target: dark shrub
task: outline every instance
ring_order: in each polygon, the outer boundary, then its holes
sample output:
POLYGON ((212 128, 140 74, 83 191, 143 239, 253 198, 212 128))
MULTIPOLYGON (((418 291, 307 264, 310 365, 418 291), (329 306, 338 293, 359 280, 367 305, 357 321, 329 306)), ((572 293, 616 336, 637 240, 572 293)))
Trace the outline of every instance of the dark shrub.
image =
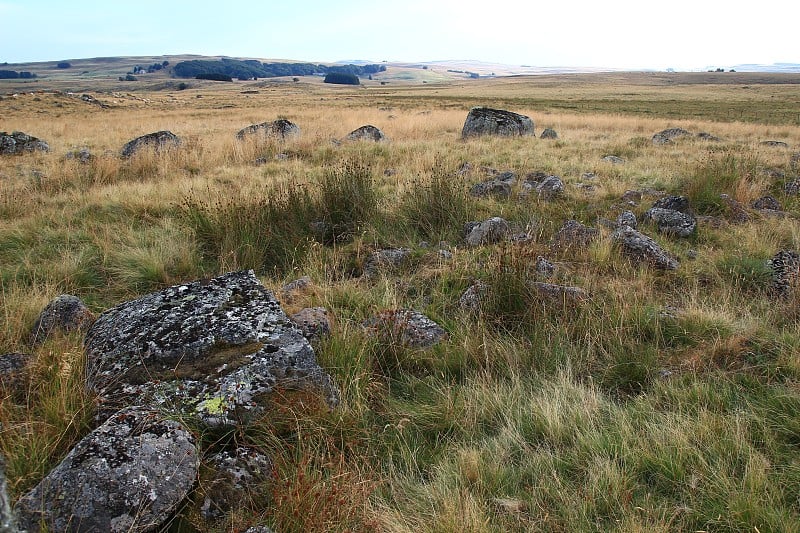
POLYGON ((66 69, 71 68, 72 64, 66 61, 63 61, 56 64, 57 68, 62 69, 66 69))
POLYGON ((231 82, 233 81, 232 77, 224 74, 218 73, 204 73, 196 76, 196 79, 205 80, 218 81, 231 82))
POLYGON ((328 74, 327 74, 324 80, 324 83, 337 84, 356 85, 360 85, 360 82, 358 76, 354 74, 340 73, 333 72, 328 74))

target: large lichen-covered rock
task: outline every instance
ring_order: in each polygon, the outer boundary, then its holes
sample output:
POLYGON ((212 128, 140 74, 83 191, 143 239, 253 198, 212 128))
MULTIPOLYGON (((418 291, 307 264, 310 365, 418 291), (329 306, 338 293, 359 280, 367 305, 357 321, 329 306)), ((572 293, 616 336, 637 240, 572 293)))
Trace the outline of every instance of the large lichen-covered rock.
POLYGON ((648 263, 656 268, 666 270, 676 270, 679 266, 679 262, 670 254, 664 250, 651 238, 628 226, 624 226, 616 230, 612 235, 612 241, 616 243, 621 249, 622 253, 629 258, 635 261, 648 263))
POLYGON ((124 532, 141 532, 154 530, 166 522, 194 485, 199 471, 199 457, 193 435, 177 421, 165 419, 154 410, 130 408, 119 412, 77 444, 61 463, 54 469, 32 490, 20 499, 16 508, 20 525, 29 531, 124 532))
POLYGON ((658 226, 659 232, 672 236, 683 237, 689 237, 695 232, 697 225, 695 217, 677 210, 653 207, 644 214, 644 219, 654 221, 658 226))
POLYGON ((470 111, 465 121, 462 131, 462 137, 466 138, 475 136, 488 135, 513 136, 534 136, 534 124, 530 117, 504 110, 493 109, 485 107, 474 107, 470 111))
POLYGON ((511 227, 507 220, 500 217, 493 217, 482 222, 470 222, 465 225, 464 231, 466 244, 472 247, 489 244, 494 244, 510 237, 511 231, 511 227))
POLYGON ((347 135, 346 140, 351 141, 366 141, 379 142, 386 141, 387 139, 384 133, 378 128, 372 125, 366 125, 358 128, 347 135))
POLYGON ((144 149, 149 148, 157 152, 171 148, 175 148, 181 146, 181 141, 176 135, 169 131, 164 130, 147 134, 134 139, 125 144, 121 152, 122 158, 130 158, 144 149))
POLYGON ((0 132, 0 155, 13 155, 36 151, 49 152, 50 148, 47 142, 19 131, 10 133, 4 132, 0 132))
POLYGON ((339 403, 339 391, 328 374, 317 364, 313 349, 300 331, 288 318, 271 292, 262 285, 252 271, 239 271, 211 279, 174 286, 119 305, 101 314, 86 335, 87 377, 90 387, 97 392, 102 406, 146 400, 185 415, 194 415, 211 426, 247 424, 263 411, 264 404, 276 387, 308 390, 320 394, 331 408, 339 403))
POLYGON ((58 331, 66 333, 74 331, 84 331, 88 329, 95 319, 95 315, 86 306, 81 299, 73 295, 62 294, 57 297, 47 304, 33 325, 30 337, 30 343, 34 345, 41 343, 53 333, 58 331))
POLYGON ((284 140, 290 137, 299 136, 301 132, 300 128, 292 122, 286 119, 276 119, 278 120, 265 122, 258 124, 251 125, 240 130, 236 135, 237 139, 242 140, 249 136, 259 133, 265 137, 284 140))

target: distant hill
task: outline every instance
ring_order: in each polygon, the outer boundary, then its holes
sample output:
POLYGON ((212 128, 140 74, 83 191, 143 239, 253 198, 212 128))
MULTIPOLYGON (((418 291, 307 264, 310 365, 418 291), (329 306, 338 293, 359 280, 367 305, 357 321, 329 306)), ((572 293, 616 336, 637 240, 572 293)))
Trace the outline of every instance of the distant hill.
MULTIPOLYGON (((727 68, 724 70, 728 70, 732 69, 738 72, 749 72, 772 73, 800 73, 800 64, 796 63, 775 63, 770 65, 756 64, 744 64, 734 65, 727 68)), ((713 70, 710 66, 707 70, 713 70)))

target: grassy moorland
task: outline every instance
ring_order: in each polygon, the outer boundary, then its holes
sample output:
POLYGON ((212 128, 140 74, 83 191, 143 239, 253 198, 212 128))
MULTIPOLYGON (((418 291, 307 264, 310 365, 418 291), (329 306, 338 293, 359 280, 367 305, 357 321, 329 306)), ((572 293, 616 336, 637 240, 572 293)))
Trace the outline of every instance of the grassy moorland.
POLYGON ((284 531, 800 531, 800 295, 780 300, 771 293, 768 260, 780 249, 800 250, 800 199, 784 193, 784 183, 798 176, 800 76, 728 75, 579 75, 361 87, 330 87, 313 80, 219 84, 192 80, 187 91, 144 85, 137 92, 100 83, 91 94, 107 108, 61 92, 29 92, 21 82, 0 83, 0 131, 20 130, 49 141, 52 152, 0 158, 0 352, 29 352, 33 365, 22 387, 3 389, 0 441, 13 498, 35 485, 92 426, 93 400, 83 386, 82 339, 75 335, 57 337, 34 349, 26 343, 36 315, 58 293, 78 294, 95 312, 170 284, 252 267, 272 289, 306 274, 314 283, 287 310, 321 304, 334 318, 332 335, 315 346, 319 360, 343 388, 343 405, 331 412, 286 400, 258 425, 226 438, 257 447, 274 459, 275 475, 216 523, 200 519, 203 484, 172 523, 173 531, 238 531, 259 523, 284 531), (713 216, 688 239, 670 238, 645 223, 641 229, 682 260, 679 270, 667 273, 632 263, 616 250, 599 218, 615 219, 624 207, 641 216, 654 198, 629 207, 620 200, 624 191, 645 187, 688 196, 699 215, 713 216), (426 352, 367 339, 359 324, 378 310, 414 307, 443 325, 450 339, 426 352), (477 104, 520 112, 559 133, 559 140, 532 138, 459 138, 467 110, 477 104), (566 194, 558 200, 472 198, 468 187, 487 178, 487 167, 523 176, 536 170, 561 176, 566 194), (527 229, 532 241, 467 249, 462 244, 463 223, 499 215, 527 229), (584 288, 591 297, 582 303, 553 303, 530 289, 538 255, 558 264, 554 282, 584 288), (185 140, 181 150, 120 160, 119 149, 131 138, 166 128, 185 140), (413 249, 413 260, 403 270, 368 279, 359 275, 369 252, 398 245, 413 249), (234 134, 244 126, 283 117, 301 126, 302 136, 286 141, 237 141, 234 134), (767 193, 779 200, 788 216, 776 217, 752 212, 748 222, 736 223, 718 194, 726 193, 745 205, 767 193), (551 238, 565 221, 573 218, 602 231, 586 248, 550 247, 551 238), (333 245, 316 241, 307 227, 322 214, 340 217, 352 232, 333 245), (363 124, 376 124, 391 140, 381 144, 333 142, 363 124), (669 126, 711 133, 716 143, 688 136, 658 147, 650 137, 669 126), (459 297, 476 279, 488 284, 489 296, 475 313, 460 308, 459 297), (63 156, 85 146, 96 156, 87 165, 63 156), (437 254, 438 242, 448 241, 452 259, 437 254), (608 154, 626 159, 620 166, 601 160, 608 154), (766 140, 784 141, 790 148, 761 145, 766 140))

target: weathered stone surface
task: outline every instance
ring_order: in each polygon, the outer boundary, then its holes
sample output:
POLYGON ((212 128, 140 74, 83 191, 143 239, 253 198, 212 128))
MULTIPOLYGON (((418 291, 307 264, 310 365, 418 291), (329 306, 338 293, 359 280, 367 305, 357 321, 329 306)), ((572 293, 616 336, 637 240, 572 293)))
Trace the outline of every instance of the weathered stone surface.
POLYGON ((672 236, 683 237, 687 237, 691 235, 695 232, 697 225, 695 217, 676 210, 653 207, 644 214, 645 219, 654 221, 658 226, 659 232, 672 236))
POLYGON ((669 128, 657 133, 653 135, 652 140, 653 144, 668 144, 672 142, 672 139, 684 136, 689 136, 692 134, 690 132, 681 128, 669 128))
POLYGON ((759 144, 766 146, 773 147, 788 148, 788 144, 787 143, 783 141, 771 140, 765 140, 767 141, 763 141, 759 144))
MULTIPOLYGON (((30 359, 30 356, 22 353, 13 352, 0 355, 0 386, 8 392, 13 391, 23 382, 30 359)), ((0 533, 2 533, 2 529, 0 527, 0 533)))
POLYGON ((126 143, 121 152, 122 158, 129 158, 143 150, 148 148, 158 152, 165 150, 180 147, 181 141, 176 135, 169 131, 164 130, 147 134, 136 138, 126 143))
POLYGON ((16 522, 16 518, 11 507, 11 501, 8 495, 7 488, 7 483, 5 475, 5 466, 4 459, 0 456, 0 533, 16 533, 18 529, 16 522))
POLYGON ((102 314, 86 334, 87 377, 90 388, 97 392, 102 406, 136 401, 158 403, 162 408, 197 417, 208 425, 232 425, 249 423, 263 411, 262 407, 276 387, 310 390, 321 393, 331 408, 339 403, 339 391, 329 376, 317 364, 313 350, 301 332, 288 318, 272 294, 258 280, 252 271, 239 271, 215 278, 171 287, 119 305, 102 314))
POLYGON ((534 267, 537 274, 544 277, 550 277, 556 272, 557 268, 554 264, 542 256, 537 256, 534 267))
POLYGON ((508 238, 511 233, 511 228, 509 222, 500 217, 493 217, 482 222, 470 222, 465 225, 465 241, 468 246, 477 246, 496 243, 508 238))
POLYGON ((76 149, 69 152, 65 155, 65 159, 68 160, 76 161, 82 164, 88 164, 92 162, 95 158, 95 157, 88 148, 79 148, 81 149, 76 149))
POLYGON ((636 206, 642 201, 643 195, 641 191, 633 190, 628 190, 623 193, 621 198, 623 202, 624 202, 630 205, 636 206))
POLYGON ((800 170, 800 152, 794 152, 790 157, 790 166, 794 171, 800 170))
POLYGON ((536 187, 536 193, 540 199, 551 200, 563 195, 565 187, 563 181, 558 176, 550 175, 541 181, 536 187))
POLYGON ((615 231, 612 235, 612 240, 620 247, 623 254, 633 260, 650 264, 656 268, 667 270, 676 270, 679 266, 679 262, 670 254, 664 250, 651 238, 629 227, 625 226, 615 231))
POLYGON ((401 345, 410 348, 428 348, 448 338, 448 333, 433 321, 418 311, 407 309, 385 310, 364 322, 363 326, 368 334, 377 337, 381 342, 401 345))
POLYGON ((210 455, 204 463, 215 470, 213 476, 202 484, 204 496, 201 512, 204 518, 211 520, 221 518, 234 507, 242 502, 254 497, 253 491, 257 489, 257 484, 262 484, 269 481, 272 475, 272 460, 255 449, 244 447, 239 447, 231 451, 226 450, 210 455))
POLYGON ((558 139, 558 135, 557 133, 554 129, 550 128, 545 128, 540 135, 541 140, 542 139, 558 139))
POLYGON ((358 128, 347 135, 345 140, 352 141, 366 141, 379 142, 388 140, 382 131, 378 128, 372 125, 366 125, 358 128))
POLYGON ((693 214, 690 203, 688 198, 683 196, 667 195, 657 200, 652 207, 655 208, 678 211, 687 214, 693 214))
POLYGON ((19 131, 10 133, 4 132, 0 132, 0 155, 13 155, 36 151, 49 152, 50 148, 47 142, 19 131))
POLYGON ((77 296, 63 294, 57 297, 44 308, 34 323, 30 336, 30 343, 34 345, 42 343, 51 335, 56 332, 68 333, 74 331, 86 331, 95 320, 95 316, 77 296))
POLYGON ((542 297, 555 302, 567 303, 577 303, 589 299, 589 295, 584 289, 577 287, 565 286, 548 283, 534 282, 532 285, 542 297))
POLYGON ((700 132, 696 134, 696 137, 701 140, 709 142, 720 142, 721 140, 720 138, 709 133, 705 132, 700 132))
POLYGON ((299 136, 301 132, 300 128, 292 122, 286 119, 276 119, 278 120, 265 122, 248 126, 240 130, 236 135, 237 139, 242 140, 249 136, 259 134, 265 137, 284 140, 290 137, 299 136))
POLYGON ((728 215, 731 220, 736 223, 744 223, 750 220, 750 215, 742 204, 727 194, 720 194, 720 198, 725 204, 728 210, 728 215))
POLYGON ((184 499, 196 481, 199 468, 199 458, 193 435, 178 422, 164 419, 155 411, 138 408, 130 408, 119 412, 77 444, 61 463, 54 469, 32 490, 19 500, 16 509, 21 526, 29 531, 40 531, 40 526, 50 531, 103 532, 142 532, 154 530, 168 520, 171 514, 184 499))
POLYGON ((302 277, 292 281, 282 286, 279 292, 281 302, 287 304, 292 304, 298 296, 310 291, 313 286, 311 278, 307 276, 302 277))
POLYGON ((470 195, 477 197, 483 197, 490 196, 501 199, 506 199, 510 197, 512 192, 512 187, 513 181, 495 179, 475 184, 470 190, 470 195))
POLYGON ((368 278, 373 278, 384 272, 392 272, 400 269, 407 264, 411 256, 411 250, 407 248, 392 248, 390 249, 385 249, 372 252, 364 261, 363 270, 363 275, 368 278))
POLYGON ((488 135, 513 136, 534 136, 534 123, 529 117, 508 111, 481 107, 474 107, 469 112, 462 129, 462 137, 466 138, 475 136, 488 135))
POLYGON ((599 230, 584 225, 576 220, 572 219, 564 222, 562 226, 556 233, 551 240, 550 244, 552 248, 563 249, 574 247, 582 248, 588 246, 599 234, 599 230))
POLYGON ((772 289, 775 294, 781 297, 787 297, 797 293, 797 290, 800 285, 800 254, 792 250, 779 250, 768 263, 772 271, 772 289))
POLYGON ((311 307, 304 308, 290 316, 291 321, 296 324, 306 338, 312 341, 321 339, 330 335, 331 329, 327 310, 323 307, 311 307))
POLYGON ((623 158, 613 155, 607 155, 602 158, 603 161, 616 165, 625 163, 625 160, 623 158))
POLYGON ((757 199, 751 204, 752 208, 762 210, 767 210, 782 211, 783 207, 777 199, 770 195, 766 195, 757 199))
POLYGON ((637 224, 638 224, 636 216, 632 211, 625 210, 618 216, 616 222, 618 227, 627 226, 633 229, 637 229, 637 224))
POLYGON ((786 195, 792 196, 796 196, 800 195, 800 178, 794 178, 794 179, 787 181, 784 187, 784 191, 786 195))

